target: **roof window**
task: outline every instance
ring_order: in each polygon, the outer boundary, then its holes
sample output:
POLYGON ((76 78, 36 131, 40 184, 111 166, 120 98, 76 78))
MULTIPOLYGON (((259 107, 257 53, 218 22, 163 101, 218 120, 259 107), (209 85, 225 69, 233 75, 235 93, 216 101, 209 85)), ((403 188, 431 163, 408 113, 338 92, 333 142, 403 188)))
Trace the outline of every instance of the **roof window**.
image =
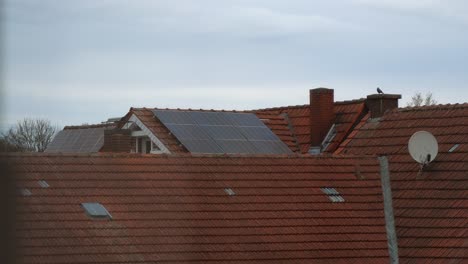
POLYGON ((43 188, 47 188, 50 187, 48 183, 44 180, 40 180, 39 182, 38 180, 38 184, 43 188))
POLYGON ((225 188, 224 190, 229 196, 233 196, 237 194, 230 188, 225 188))
POLYGON ((322 143, 322 146, 321 151, 325 151, 332 141, 336 135, 337 133, 336 125, 334 123, 332 126, 325 137, 322 143))
POLYGON ((32 194, 30 190, 26 188, 23 188, 19 190, 20 194, 23 196, 31 196, 32 194))
POLYGON ((102 204, 98 203, 92 202, 90 203, 82 203, 81 205, 85 210, 88 215, 89 216, 93 218, 103 218, 112 219, 112 217, 105 207, 102 204))
POLYGON ((326 194, 330 200, 331 201, 335 203, 338 202, 345 202, 345 200, 341 195, 335 188, 327 187, 323 187, 321 188, 322 192, 326 194))
POLYGON ((455 145, 451 147, 448 151, 450 153, 456 150, 460 145, 461 144, 455 144, 455 145))

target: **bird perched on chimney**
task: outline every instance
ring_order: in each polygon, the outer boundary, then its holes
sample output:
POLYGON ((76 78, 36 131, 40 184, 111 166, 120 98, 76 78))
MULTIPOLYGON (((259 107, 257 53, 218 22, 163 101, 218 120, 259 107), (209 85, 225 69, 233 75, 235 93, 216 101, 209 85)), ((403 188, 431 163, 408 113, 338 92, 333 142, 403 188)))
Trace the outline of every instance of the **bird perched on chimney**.
POLYGON ((384 94, 384 93, 378 86, 377 88, 377 92, 380 94, 384 94))

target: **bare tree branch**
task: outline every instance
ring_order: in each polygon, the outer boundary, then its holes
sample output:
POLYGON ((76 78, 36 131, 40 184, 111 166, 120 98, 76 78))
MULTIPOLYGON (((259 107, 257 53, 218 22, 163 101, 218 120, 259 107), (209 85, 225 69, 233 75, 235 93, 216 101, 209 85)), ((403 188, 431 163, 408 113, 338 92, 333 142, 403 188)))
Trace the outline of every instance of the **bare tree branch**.
POLYGON ((416 94, 411 97, 411 101, 407 104, 407 106, 412 107, 414 107, 426 105, 433 105, 437 104, 437 101, 433 98, 433 94, 430 92, 427 93, 426 96, 423 96, 421 92, 417 92, 416 94))
POLYGON ((51 142, 53 137, 58 130, 57 126, 52 126, 49 120, 41 119, 37 119, 25 118, 25 119, 18 121, 16 125, 12 127, 4 134, 2 139, 5 143, 5 146, 13 146, 17 149, 23 151, 31 151, 42 152, 46 149, 48 144, 51 142))

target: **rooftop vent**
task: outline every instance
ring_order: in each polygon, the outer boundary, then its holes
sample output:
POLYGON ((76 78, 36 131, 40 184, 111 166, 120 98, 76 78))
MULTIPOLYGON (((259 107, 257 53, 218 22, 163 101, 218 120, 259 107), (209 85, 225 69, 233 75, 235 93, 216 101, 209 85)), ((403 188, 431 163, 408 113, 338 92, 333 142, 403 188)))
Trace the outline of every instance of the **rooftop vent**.
POLYGON ((105 207, 101 204, 92 202, 93 203, 82 203, 81 205, 85 210, 88 216, 92 217, 93 218, 101 218, 112 219, 112 217, 105 207))
POLYGON ((237 194, 230 188, 225 188, 224 190, 229 196, 233 196, 237 194))
POLYGON ((335 203, 336 202, 345 202, 345 200, 341 195, 335 188, 327 187, 322 187, 321 189, 323 193, 325 193, 331 201, 335 203))
POLYGON ((460 145, 461 144, 455 144, 455 145, 451 147, 448 151, 450 153, 456 150, 460 145))
POLYGON ((39 182, 38 180, 38 184, 43 188, 47 188, 51 186, 44 180, 40 180, 39 182))

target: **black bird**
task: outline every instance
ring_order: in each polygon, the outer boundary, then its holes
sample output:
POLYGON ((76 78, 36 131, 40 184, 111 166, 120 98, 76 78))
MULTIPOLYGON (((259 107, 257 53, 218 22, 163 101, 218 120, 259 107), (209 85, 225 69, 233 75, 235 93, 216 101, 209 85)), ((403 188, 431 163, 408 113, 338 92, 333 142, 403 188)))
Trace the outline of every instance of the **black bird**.
POLYGON ((382 90, 378 87, 377 88, 377 92, 380 94, 384 94, 382 90))

